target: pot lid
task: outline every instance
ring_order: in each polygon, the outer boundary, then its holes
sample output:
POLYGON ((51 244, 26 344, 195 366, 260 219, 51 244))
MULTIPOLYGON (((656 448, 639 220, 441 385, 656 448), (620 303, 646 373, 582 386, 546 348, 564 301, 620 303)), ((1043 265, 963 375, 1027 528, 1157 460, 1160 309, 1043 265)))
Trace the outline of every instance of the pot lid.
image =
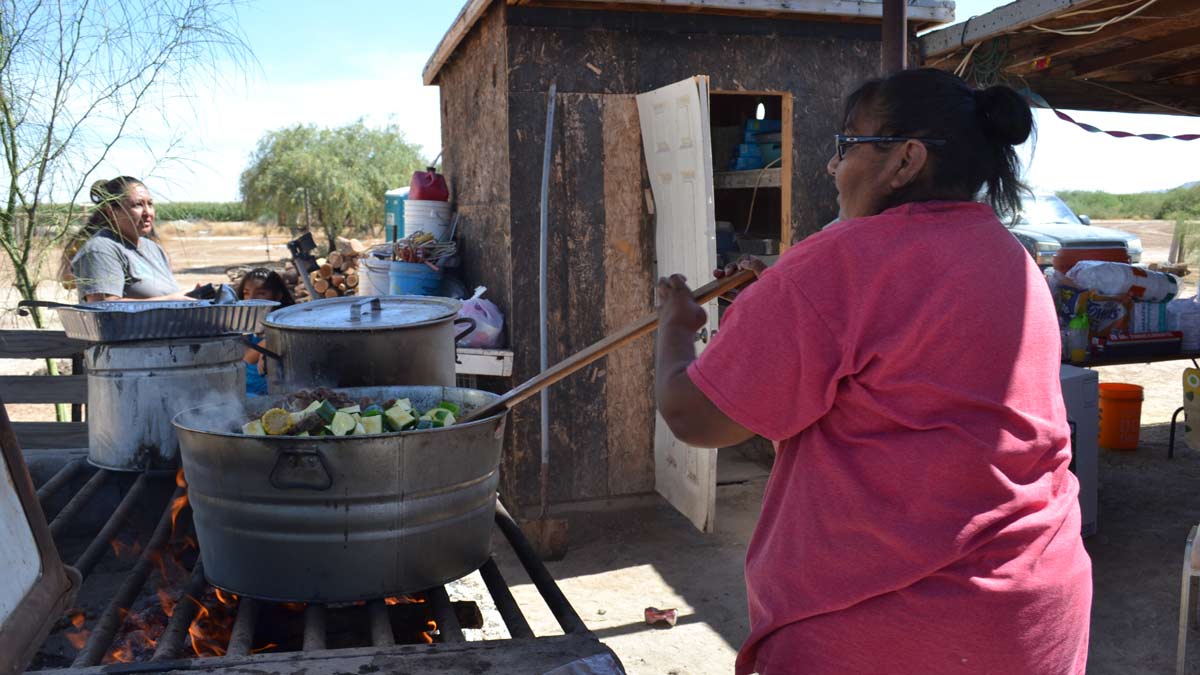
POLYGON ((373 331, 386 329, 410 327, 437 322, 456 316, 462 304, 460 300, 430 296, 378 296, 366 297, 348 296, 310 301, 274 311, 264 321, 264 325, 281 329, 344 331, 349 330, 373 331))

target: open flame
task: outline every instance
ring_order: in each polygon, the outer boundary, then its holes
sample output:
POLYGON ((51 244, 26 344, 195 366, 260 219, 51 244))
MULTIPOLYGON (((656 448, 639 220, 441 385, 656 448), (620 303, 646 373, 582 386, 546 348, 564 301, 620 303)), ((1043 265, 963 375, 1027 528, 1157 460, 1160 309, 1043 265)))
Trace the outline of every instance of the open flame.
POLYGON ((207 605, 193 596, 189 596, 198 607, 197 613, 188 630, 194 652, 198 657, 213 656, 223 656, 226 652, 236 615, 238 604, 238 595, 227 593, 216 587, 212 587, 214 602, 210 601, 207 605))
POLYGON ((158 642, 149 636, 153 634, 160 634, 165 627, 166 621, 160 614, 148 610, 143 612, 132 613, 122 609, 119 616, 122 624, 128 622, 130 629, 125 631, 124 637, 108 654, 105 663, 131 663, 141 656, 151 654, 158 642))
POLYGON ((176 472, 175 480, 177 487, 185 489, 184 493, 179 497, 173 500, 170 507, 171 511, 172 533, 175 533, 177 517, 182 510, 188 503, 188 496, 186 490, 187 484, 182 467, 176 472))
POLYGON ((109 543, 114 552, 115 557, 119 560, 125 562, 135 560, 140 556, 142 549, 140 542, 135 540, 132 544, 127 544, 114 537, 109 543))
POLYGON ((421 633, 423 641, 427 644, 434 644, 433 634, 439 629, 435 620, 428 620, 426 623, 427 630, 421 633))
POLYGON ((385 604, 391 606, 406 604, 422 604, 426 602, 425 598, 406 595, 391 597, 384 598, 385 604))
POLYGON ((91 631, 83 629, 86 618, 85 612, 76 609, 70 616, 70 622, 74 629, 65 632, 64 635, 70 644, 77 650, 82 650, 86 643, 91 631))

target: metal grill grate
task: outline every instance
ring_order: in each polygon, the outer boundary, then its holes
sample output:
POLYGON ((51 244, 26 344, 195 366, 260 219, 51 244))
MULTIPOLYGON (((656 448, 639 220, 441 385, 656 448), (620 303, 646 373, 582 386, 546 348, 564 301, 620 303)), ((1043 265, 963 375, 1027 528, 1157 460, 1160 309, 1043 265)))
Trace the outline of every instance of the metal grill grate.
POLYGON ((80 553, 64 556, 85 578, 79 599, 92 607, 69 610, 39 652, 30 671, 65 673, 141 673, 200 668, 212 673, 256 663, 265 672, 298 672, 310 658, 321 662, 320 672, 360 672, 363 657, 396 668, 420 663, 420 672, 455 672, 476 657, 493 670, 507 657, 531 667, 598 658, 612 664, 612 673, 623 672, 615 656, 590 633, 502 505, 497 503, 496 524, 566 635, 536 637, 494 559, 489 559, 478 571, 511 638, 467 642, 463 629, 482 627, 483 619, 475 602, 452 602, 445 586, 409 596, 342 605, 301 605, 264 602, 245 597, 232 600, 206 583, 201 560, 191 538, 191 510, 171 473, 149 472, 134 476, 90 467, 80 457, 67 462, 37 490, 48 517, 56 503, 63 503, 68 487, 83 483, 51 519, 50 527, 60 551, 80 553), (194 637, 213 613, 223 612, 228 632, 194 637), (159 514, 148 537, 136 537, 137 519, 159 514), (121 565, 115 551, 138 549, 121 565), (112 544, 123 535, 134 544, 112 544), (168 609, 149 611, 160 603, 168 609))

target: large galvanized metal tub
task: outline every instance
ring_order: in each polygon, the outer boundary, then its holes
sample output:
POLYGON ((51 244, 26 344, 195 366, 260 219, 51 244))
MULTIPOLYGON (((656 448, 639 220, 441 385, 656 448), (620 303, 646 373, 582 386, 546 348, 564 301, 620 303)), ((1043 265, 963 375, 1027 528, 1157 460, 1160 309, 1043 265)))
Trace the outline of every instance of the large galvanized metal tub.
MULTIPOLYGON (((475 570, 488 559, 506 414, 440 429, 348 437, 270 437, 241 435, 241 423, 277 404, 275 397, 186 410, 174 418, 206 577, 214 585, 236 593, 265 600, 307 602, 344 602, 405 594, 437 586, 475 570)), ((406 397, 421 411, 443 400, 457 402, 466 411, 487 404, 497 395, 472 389, 410 386, 336 389, 355 398, 366 396, 376 401, 406 397)))

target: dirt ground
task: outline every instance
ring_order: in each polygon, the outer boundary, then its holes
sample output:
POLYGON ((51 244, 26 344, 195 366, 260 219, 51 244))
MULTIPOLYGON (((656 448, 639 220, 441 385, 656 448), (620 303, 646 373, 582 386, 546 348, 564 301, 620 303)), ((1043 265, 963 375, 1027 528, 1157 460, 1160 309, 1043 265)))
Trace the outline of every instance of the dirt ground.
MULTIPOLYGON (((590 510, 558 510, 570 523, 571 550, 565 559, 547 566, 590 629, 619 655, 631 675, 731 673, 735 652, 748 631, 742 568, 745 549, 757 518, 769 466, 727 450, 720 455, 716 532, 705 536, 656 496, 635 497, 590 510), (647 606, 679 609, 679 622, 673 629, 650 628, 641 619, 647 606)), ((1190 527, 1200 521, 1200 454, 1178 441, 1174 459, 1167 459, 1168 422, 1181 399, 1181 373, 1187 362, 1175 361, 1143 365, 1098 368, 1101 381, 1141 384, 1145 389, 1140 447, 1134 452, 1101 451, 1098 533, 1084 541, 1094 565, 1094 598, 1089 672, 1104 675, 1164 674, 1173 670, 1179 603, 1179 576, 1185 539, 1190 527)), ((194 232, 171 238, 167 246, 182 284, 223 280, 225 268, 281 259, 285 238, 194 232)), ((522 607, 536 607, 528 616, 536 634, 561 632, 506 546, 498 545, 498 560, 522 607)), ((1117 226, 1140 233, 1146 248, 1145 262, 1165 261, 1171 223, 1121 223, 1117 226)), ((47 418, 49 407, 16 406, 25 419, 47 418)), ((9 312, 0 314, 0 327, 30 327, 9 312)), ((30 362, 0 362, 0 372, 18 372, 30 362)), ((1192 651, 1200 653, 1200 632, 1192 630, 1192 651)), ((1197 653, 1188 672, 1200 673, 1200 657, 1197 653)), ((1190 292, 1195 291, 1195 272, 1186 280, 1190 292)), ((0 296, 0 309, 14 305, 0 296)))

